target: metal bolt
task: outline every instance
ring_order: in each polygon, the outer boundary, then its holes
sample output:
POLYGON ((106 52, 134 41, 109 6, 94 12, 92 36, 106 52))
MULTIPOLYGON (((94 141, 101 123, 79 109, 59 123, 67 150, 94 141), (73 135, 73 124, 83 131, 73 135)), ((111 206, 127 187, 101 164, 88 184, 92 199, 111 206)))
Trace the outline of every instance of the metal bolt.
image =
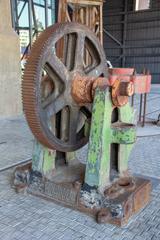
POLYGON ((111 219, 111 215, 110 210, 106 208, 107 209, 103 209, 98 212, 97 217, 97 222, 101 224, 106 223, 111 219))
POLYGON ((132 82, 121 82, 119 88, 119 92, 120 96, 126 96, 130 97, 131 96, 134 94, 134 86, 132 82))

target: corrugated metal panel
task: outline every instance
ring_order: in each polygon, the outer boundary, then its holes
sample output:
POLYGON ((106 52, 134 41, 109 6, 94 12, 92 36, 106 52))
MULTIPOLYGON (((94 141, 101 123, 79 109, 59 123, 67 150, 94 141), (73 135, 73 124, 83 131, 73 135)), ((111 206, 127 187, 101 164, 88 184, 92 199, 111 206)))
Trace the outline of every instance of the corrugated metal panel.
POLYGON ((125 48, 114 41, 108 36, 104 34, 104 46, 106 53, 107 58, 112 62, 113 66, 121 67, 124 63, 126 67, 135 67, 139 71, 143 70, 144 67, 149 69, 152 74, 154 83, 160 83, 160 0, 152 0, 151 3, 152 9, 147 11, 142 11, 136 12, 130 11, 134 9, 133 1, 127 1, 127 10, 128 8, 127 14, 124 14, 125 4, 124 6, 125 0, 107 0, 104 5, 104 28, 110 33, 121 43, 125 45, 125 48))
POLYGON ((149 0, 151 1, 150 5, 152 9, 155 9, 160 8, 160 1, 158 0, 149 0))

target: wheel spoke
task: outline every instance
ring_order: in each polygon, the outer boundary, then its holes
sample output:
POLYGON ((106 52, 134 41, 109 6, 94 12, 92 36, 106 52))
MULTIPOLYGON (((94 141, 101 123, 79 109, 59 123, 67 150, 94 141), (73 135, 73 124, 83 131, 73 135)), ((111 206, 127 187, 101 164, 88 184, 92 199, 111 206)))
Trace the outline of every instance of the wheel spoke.
POLYGON ((75 144, 77 140, 76 135, 77 137, 77 128, 79 117, 79 109, 75 108, 70 108, 70 112, 69 125, 69 142, 73 144, 75 144))
POLYGON ((46 106, 44 108, 45 113, 46 113, 49 118, 52 116, 53 116, 63 109, 66 105, 66 102, 63 95, 61 93, 61 95, 52 101, 46 106))
POLYGON ((56 98, 57 97, 59 96, 56 96, 55 91, 54 93, 46 98, 42 103, 42 108, 45 109, 48 105, 52 104, 52 103, 56 98))
POLYGON ((61 79, 52 68, 49 64, 47 64, 44 66, 44 70, 48 73, 47 74, 54 83, 55 87, 55 89, 60 89, 61 86, 62 88, 63 84, 63 83, 61 79))
POLYGON ((60 136, 61 140, 66 141, 67 141, 69 136, 67 135, 69 135, 68 132, 69 128, 68 130, 69 122, 69 111, 68 107, 65 107, 61 112, 61 127, 60 132, 61 130, 60 136))
POLYGON ((75 65, 74 68, 77 69, 83 69, 84 63, 84 57, 85 41, 85 35, 83 33, 79 33, 76 42, 75 61, 75 65))
POLYGON ((56 116, 52 116, 50 119, 49 126, 50 129, 55 136, 57 135, 56 130, 56 116))
POLYGON ((47 65, 51 66, 50 67, 50 75, 52 71, 52 76, 54 79, 55 73, 58 76, 61 81, 65 82, 67 82, 65 81, 69 79, 69 73, 66 67, 58 57, 54 54, 50 54, 47 56, 46 65, 47 65))
POLYGON ((70 71, 73 70, 74 66, 75 56, 76 40, 76 34, 68 34, 66 37, 64 47, 64 60, 66 68, 70 71))
POLYGON ((87 119, 85 115, 80 111, 79 114, 79 118, 78 122, 77 131, 78 132, 81 130, 85 123, 86 119, 87 119))

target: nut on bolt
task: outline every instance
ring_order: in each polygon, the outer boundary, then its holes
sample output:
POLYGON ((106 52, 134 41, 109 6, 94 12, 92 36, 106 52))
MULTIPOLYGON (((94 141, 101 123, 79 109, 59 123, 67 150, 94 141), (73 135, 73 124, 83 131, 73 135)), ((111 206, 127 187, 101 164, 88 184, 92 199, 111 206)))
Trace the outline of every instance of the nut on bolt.
POLYGON ((106 223, 110 220, 111 220, 112 217, 111 214, 110 210, 107 208, 103 209, 102 209, 98 212, 97 217, 97 222, 101 224, 106 223))
POLYGON ((133 95, 134 93, 134 86, 133 82, 120 82, 119 88, 119 92, 120 96, 128 96, 129 97, 133 95))
POLYGON ((134 93, 134 85, 132 81, 128 82, 123 80, 117 79, 112 86, 112 100, 113 104, 117 107, 119 107, 123 106, 127 104, 129 100, 129 97, 133 95, 134 93))

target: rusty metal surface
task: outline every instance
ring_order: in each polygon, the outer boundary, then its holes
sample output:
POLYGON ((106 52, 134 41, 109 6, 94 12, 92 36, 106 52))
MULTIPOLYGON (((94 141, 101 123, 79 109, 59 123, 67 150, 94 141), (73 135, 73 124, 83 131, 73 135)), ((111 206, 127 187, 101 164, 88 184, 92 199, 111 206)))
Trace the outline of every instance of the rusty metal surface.
POLYGON ((108 78, 102 77, 95 78, 95 77, 82 76, 78 74, 76 74, 74 79, 72 82, 72 96, 79 105, 82 105, 86 103, 92 103, 94 98, 96 88, 99 87, 104 87, 109 85, 109 81, 108 78))
POLYGON ((101 209, 97 214, 97 218, 96 219, 97 223, 102 224, 106 223, 110 221, 112 217, 109 209, 107 208, 103 208, 105 209, 101 209))
POLYGON ((108 186, 104 192, 105 193, 101 193, 96 189, 91 189, 90 191, 84 192, 83 182, 84 180, 84 172, 85 170, 83 164, 75 163, 67 167, 59 168, 50 180, 45 179, 41 176, 35 172, 31 171, 30 166, 28 165, 22 167, 18 167, 14 173, 17 180, 15 183, 18 192, 24 189, 29 193, 34 194, 32 195, 40 196, 66 206, 76 209, 92 216, 93 216, 98 223, 109 223, 121 226, 127 224, 130 217, 146 206, 150 200, 151 184, 150 180, 148 180, 137 177, 130 176, 121 178, 108 186), (26 180, 26 177, 29 173, 29 176, 26 180), (85 201, 83 200, 85 195, 85 201))
MULTIPOLYGON (((144 127, 145 123, 145 117, 147 105, 147 93, 149 93, 151 89, 151 76, 148 70, 144 70, 142 74, 137 74, 135 70, 132 68, 111 68, 113 69, 109 69, 110 76, 109 78, 109 82, 110 86, 113 86, 115 83, 117 78, 122 81, 132 82, 134 85, 134 93, 132 96, 132 107, 134 104, 134 94, 140 94, 140 102, 139 119, 140 123, 142 119, 142 127, 144 127), (142 106, 143 108, 143 117, 142 114, 142 106), (143 94, 144 96, 144 102, 143 99, 143 94)), ((117 104, 122 101, 123 103, 122 97, 118 97, 120 101, 118 101, 116 98, 115 104, 117 104)))
POLYGON ((135 93, 143 94, 144 93, 149 93, 151 89, 151 75, 149 74, 140 74, 132 76, 132 80, 134 83, 135 89, 135 93))
POLYGON ((134 68, 110 68, 109 71, 110 74, 113 75, 127 75, 125 76, 129 75, 130 76, 134 74, 134 68))
POLYGON ((112 85, 114 84, 114 80, 113 77, 118 78, 123 81, 132 81, 134 84, 134 93, 138 93, 140 94, 145 93, 149 93, 151 89, 151 76, 149 72, 147 71, 146 71, 142 74, 137 74, 133 68, 112 68, 108 70, 111 76, 110 81, 110 85, 112 85))
POLYGON ((119 90, 119 95, 122 96, 128 96, 129 97, 133 95, 134 93, 134 86, 132 82, 127 82, 123 81, 120 83, 119 90))
POLYGON ((115 79, 115 77, 112 78, 111 76, 108 78, 101 77, 97 78, 93 77, 86 77, 79 75, 81 74, 76 74, 73 81, 72 82, 72 96, 79 105, 82 105, 86 103, 92 103, 94 98, 95 91, 97 87, 101 87, 110 86, 110 79, 112 82, 114 78, 114 83, 111 87, 112 95, 112 100, 113 104, 117 107, 119 107, 123 106, 128 103, 128 97, 132 96, 134 93, 134 87, 133 82, 129 81, 123 81, 119 79, 115 79))
POLYGON ((151 182, 147 180, 135 177, 127 177, 123 178, 120 178, 119 180, 112 184, 112 186, 108 188, 105 192, 106 199, 104 201, 104 205, 106 205, 110 209, 112 217, 109 217, 111 218, 107 220, 108 223, 115 224, 121 226, 127 223, 130 217, 136 213, 148 204, 150 200, 151 184, 151 182))
POLYGON ((123 106, 127 104, 129 100, 129 96, 132 96, 134 92, 134 86, 132 82, 125 82, 119 79, 117 79, 112 86, 112 100, 113 104, 117 107, 119 107, 123 106))
POLYGON ((93 80, 94 82, 94 77, 83 77, 78 74, 77 74, 74 79, 72 83, 72 93, 71 91, 72 96, 78 104, 82 105, 86 103, 91 103, 93 102, 92 93, 91 95, 93 80))
POLYGON ((34 44, 27 62, 23 78, 22 89, 23 107, 29 125, 34 135, 39 141, 43 145, 51 149, 55 149, 61 151, 73 151, 78 149, 85 145, 88 141, 88 136, 85 136, 84 132, 85 132, 84 124, 89 115, 88 112, 89 110, 87 105, 83 105, 83 113, 80 107, 72 97, 71 93, 72 83, 75 73, 79 73, 83 76, 93 76, 97 78, 102 75, 107 77, 108 71, 104 51, 93 32, 84 26, 76 23, 68 23, 66 24, 56 24, 46 29, 34 44), (65 131, 66 136, 61 139, 61 135, 65 135, 59 132, 59 122, 52 121, 57 114, 61 114, 61 111, 67 107, 69 114, 65 114, 63 118, 63 126, 67 121, 68 131, 65 131), (63 62, 56 54, 56 45, 63 37, 66 43, 64 46, 64 55, 63 62), (84 57, 84 52, 85 48, 94 60, 88 65, 86 65, 84 57), (47 83, 45 87, 43 85, 43 79, 46 74, 48 79, 52 79, 52 83, 47 83), (81 121, 81 127, 79 127, 79 117, 84 120, 81 121), (44 89, 46 89, 47 95, 46 94, 44 89))
POLYGON ((137 213, 144 205, 145 204, 149 202, 150 200, 150 195, 151 189, 152 185, 151 187, 151 182, 148 182, 148 184, 144 184, 146 183, 144 182, 140 189, 136 191, 135 192, 133 202, 134 200, 134 212, 137 213))

